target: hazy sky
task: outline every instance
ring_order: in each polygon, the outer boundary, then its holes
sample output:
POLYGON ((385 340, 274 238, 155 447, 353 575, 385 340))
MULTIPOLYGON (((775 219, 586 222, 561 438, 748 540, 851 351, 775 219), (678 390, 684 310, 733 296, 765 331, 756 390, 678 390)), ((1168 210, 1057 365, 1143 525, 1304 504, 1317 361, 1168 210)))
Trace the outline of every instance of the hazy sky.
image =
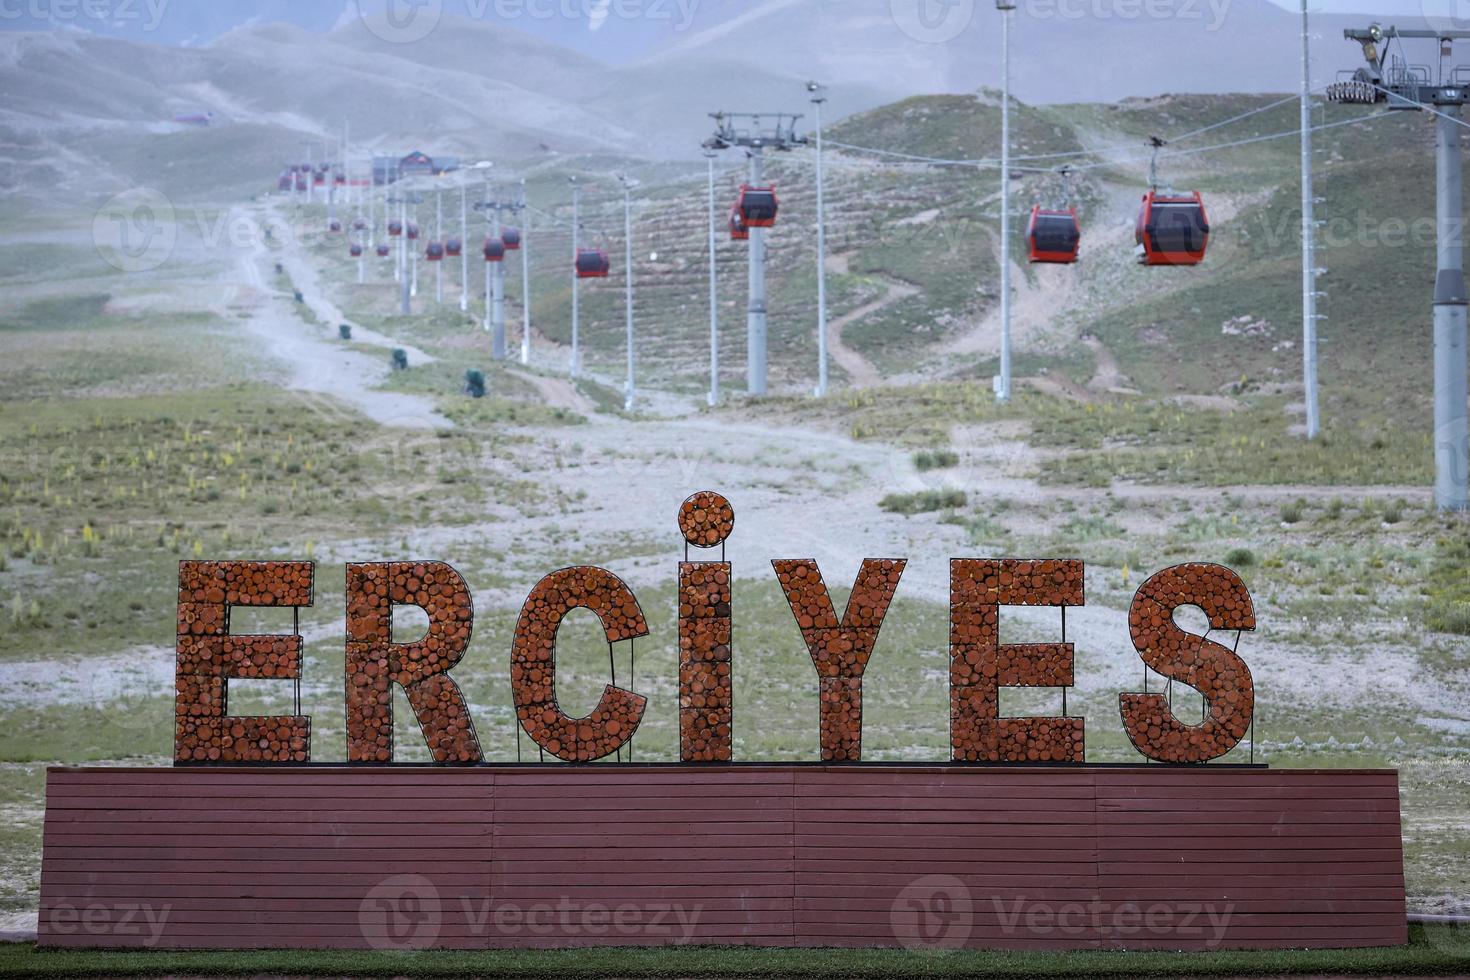
MULTIPOLYGON (((327 31, 345 16, 357 16, 358 8, 381 9, 387 0, 83 0, 0 0, 0 29, 25 30, 69 27, 166 44, 203 44, 233 28, 255 21, 288 21, 310 30, 327 31)), ((719 20, 756 5, 757 0, 390 0, 399 3, 442 3, 444 11, 497 19, 551 41, 615 62, 637 57, 656 45, 679 23, 698 26, 700 20, 719 20), (607 17, 610 3, 663 8, 665 16, 607 17), (516 9, 555 10, 553 15, 498 17, 495 11, 508 2, 516 9)), ((1366 17, 1383 19, 1421 15, 1428 6, 1444 6, 1453 11, 1460 0, 1312 0, 1312 8, 1332 12, 1361 12, 1366 17)), ((837 8, 842 0, 809 0, 837 8)), ((1296 9, 1293 3, 1270 0, 1280 6, 1296 9)), ((930 0, 938 4, 958 0, 930 0)))

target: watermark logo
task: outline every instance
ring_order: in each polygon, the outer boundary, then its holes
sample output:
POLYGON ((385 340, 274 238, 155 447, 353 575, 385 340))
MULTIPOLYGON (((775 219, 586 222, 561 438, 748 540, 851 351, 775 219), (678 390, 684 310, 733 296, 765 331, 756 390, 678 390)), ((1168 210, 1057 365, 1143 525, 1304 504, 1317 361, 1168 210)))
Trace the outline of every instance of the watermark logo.
POLYGON ((1459 31, 1470 29, 1470 0, 1421 0, 1421 12, 1429 28, 1438 32, 1459 31))
POLYGON ((1171 20, 1197 22, 1208 32, 1218 31, 1224 24, 1228 16, 1231 0, 1022 0, 1020 10, 1027 18, 1039 20, 1079 21, 1084 20, 1106 21, 1171 20))
POLYGON ((120 902, 113 904, 92 903, 81 907, 66 903, 43 909, 41 915, 44 932, 52 936, 122 937, 142 937, 142 945, 150 948, 159 945, 173 906, 130 902, 120 902))
POLYGON ((0 22, 23 20, 41 21, 53 25, 67 25, 82 21, 92 21, 115 30, 125 28, 153 32, 159 27, 170 4, 170 0, 0 0, 0 22))
POLYGON ((359 909, 359 927, 363 937, 375 950, 406 950, 427 948, 434 945, 443 922, 443 908, 438 890, 428 878, 417 874, 404 874, 387 878, 375 886, 364 898, 359 909))
POLYGON ((115 195, 95 213, 93 225, 93 242, 99 256, 111 266, 125 272, 151 271, 164 264, 171 256, 177 242, 178 230, 174 208, 166 196, 152 188, 134 188, 115 195))
POLYGON ((934 874, 921 877, 908 884, 898 895, 890 909, 890 921, 895 939, 907 950, 923 953, 942 953, 963 947, 970 938, 974 923, 974 906, 969 889, 958 877, 945 874, 934 874))
POLYGON ((1195 902, 1115 903, 1098 900, 1086 902, 1036 902, 1020 896, 1008 901, 992 896, 991 904, 1002 934, 1051 939, 1082 940, 1097 936, 1126 940, 1132 937, 1201 939, 1205 948, 1216 949, 1223 942, 1235 909, 1233 902, 1224 906, 1195 902))
POLYGON ((443 0, 355 0, 359 17, 369 32, 385 42, 396 44, 405 44, 420 41, 432 33, 438 25, 443 15, 443 0))
POLYGON ((975 6, 974 0, 890 0, 890 9, 892 20, 905 35, 921 43, 941 44, 957 38, 969 25, 973 19, 975 6))

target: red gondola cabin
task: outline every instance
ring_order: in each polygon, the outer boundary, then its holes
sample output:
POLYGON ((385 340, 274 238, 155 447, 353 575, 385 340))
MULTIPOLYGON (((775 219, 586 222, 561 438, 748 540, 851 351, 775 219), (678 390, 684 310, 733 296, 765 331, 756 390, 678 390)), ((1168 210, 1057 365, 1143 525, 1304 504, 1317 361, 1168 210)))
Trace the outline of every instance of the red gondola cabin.
POLYGON ((775 226, 779 207, 778 201, 774 187, 755 187, 748 185, 742 185, 737 205, 745 224, 749 228, 767 228, 775 226))
POLYGON ((483 255, 485 262, 502 262, 505 255, 506 247, 501 239, 491 238, 487 238, 483 247, 483 255))
POLYGON ((411 240, 417 240, 420 236, 420 230, 418 225, 411 221, 407 226, 407 237, 411 240))
POLYGON ((328 224, 328 231, 334 234, 342 232, 342 225, 340 221, 335 219, 331 219, 328 224))
POLYGON ((1026 232, 1029 262, 1036 263, 1071 264, 1077 261, 1080 242, 1080 230, 1074 209, 1050 210, 1034 206, 1031 213, 1026 232))
POLYGON ((443 243, 436 241, 430 241, 426 247, 426 259, 431 262, 439 262, 443 260, 445 253, 445 249, 443 243))
POLYGON ((463 245, 461 239, 455 237, 451 237, 445 241, 445 254, 449 257, 459 257, 462 255, 463 245))
POLYGON ((389 257, 390 253, 390 248, 388 244, 384 243, 380 243, 374 248, 378 257, 385 258, 389 257))
POLYGON ((1200 193, 1196 191, 1186 195, 1167 195, 1151 189, 1143 198, 1135 229, 1136 251, 1140 264, 1152 266, 1186 266, 1199 264, 1205 256, 1209 234, 1208 220, 1200 193))
POLYGON ((507 227, 502 230, 501 238, 507 250, 519 250, 521 247, 521 234, 520 230, 516 228, 507 227))
POLYGON ((350 255, 355 258, 363 256, 363 248, 361 244, 356 243, 352 243, 349 249, 350 255))
POLYGON ((400 237, 403 233, 403 226, 402 222, 395 220, 390 220, 387 225, 388 234, 392 237, 400 237))
POLYGON ((601 249, 584 249, 578 250, 575 262, 575 269, 577 278, 607 278, 610 273, 610 263, 607 253, 601 249))

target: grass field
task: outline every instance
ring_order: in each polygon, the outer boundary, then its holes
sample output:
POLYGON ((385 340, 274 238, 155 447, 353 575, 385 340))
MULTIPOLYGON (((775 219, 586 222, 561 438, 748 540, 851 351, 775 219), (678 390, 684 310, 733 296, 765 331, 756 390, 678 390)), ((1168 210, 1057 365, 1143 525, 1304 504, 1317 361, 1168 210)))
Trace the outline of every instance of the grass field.
POLYGON ((242 952, 154 952, 41 951, 25 944, 0 944, 0 975, 19 977, 243 976, 273 974, 301 976, 548 978, 723 978, 790 977, 826 978, 955 977, 1101 977, 1458 976, 1470 968, 1470 933, 1452 926, 1412 926, 1408 946, 1390 949, 1219 951, 1200 953, 1152 953, 1097 951, 1026 953, 945 951, 859 950, 768 950, 720 947, 610 948, 549 951, 438 952, 404 953, 280 951, 242 952))

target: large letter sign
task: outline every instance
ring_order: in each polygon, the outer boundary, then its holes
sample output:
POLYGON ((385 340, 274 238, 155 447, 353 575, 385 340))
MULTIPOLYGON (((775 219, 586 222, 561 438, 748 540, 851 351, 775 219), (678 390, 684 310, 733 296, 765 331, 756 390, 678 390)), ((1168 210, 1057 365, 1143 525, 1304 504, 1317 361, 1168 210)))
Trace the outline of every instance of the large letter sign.
POLYGON ((1143 583, 1134 598, 1129 615, 1132 642, 1149 668, 1200 691, 1208 706, 1201 726, 1187 726, 1175 717, 1164 695, 1135 693, 1119 695, 1125 731, 1137 749, 1148 758, 1170 762, 1204 762, 1229 752, 1245 735, 1253 715, 1254 693, 1250 669, 1233 651, 1212 640, 1182 630, 1171 619, 1176 607, 1198 605, 1208 616, 1211 630, 1255 630, 1255 619, 1251 596, 1237 574, 1221 565, 1194 563, 1166 568, 1143 583))
POLYGON ((633 593, 621 579, 606 570, 594 567, 571 567, 549 574, 533 589, 522 608, 515 635, 510 682, 519 723, 540 748, 565 761, 585 762, 611 755, 628 742, 642 719, 646 698, 609 684, 589 716, 578 719, 566 715, 556 697, 555 636, 564 616, 574 608, 587 608, 599 616, 609 644, 648 635, 643 613, 633 593))
MULTIPOLYGON (((955 558, 950 561, 949 620, 950 762, 965 764, 1085 763, 1085 720, 1066 711, 1066 689, 1074 684, 1074 649, 1066 634, 1067 609, 1085 604, 1084 562, 1060 558, 955 558), (1002 608, 1012 606, 1050 607, 1060 619, 1060 636, 1053 642, 1001 643, 1002 608), (1011 718, 1000 713, 1002 688, 1061 688, 1061 716, 1011 718)), ((180 564, 177 647, 175 757, 176 764, 304 763, 310 760, 310 719, 298 707, 303 656, 301 635, 237 636, 229 632, 232 606, 310 606, 315 567, 308 561, 199 561, 180 564), (298 705, 293 715, 237 717, 228 712, 229 679, 293 679, 298 705)), ((471 765, 485 762, 468 701, 450 673, 467 653, 474 615, 469 588, 457 571, 440 561, 349 564, 347 568, 345 685, 347 761, 364 766, 394 762, 393 685, 402 687, 435 763, 471 765), (429 631, 415 642, 393 640, 393 606, 416 605, 428 614, 429 631)), ((1254 707, 1253 675, 1234 648, 1182 629, 1171 619, 1177 607, 1193 605, 1205 610, 1212 632, 1255 629, 1252 598, 1238 574, 1218 564, 1190 563, 1159 570, 1138 589, 1129 612, 1130 637, 1147 669, 1199 692, 1205 704, 1201 723, 1185 724, 1162 693, 1123 693, 1118 704, 1125 733, 1142 756, 1167 763, 1204 763, 1228 754, 1250 731, 1254 707)), ((523 603, 511 642, 510 685, 518 723, 545 757, 580 764, 622 754, 645 717, 648 699, 611 681, 588 716, 572 718, 560 706, 556 691, 556 635, 570 610, 586 608, 599 618, 609 646, 650 634, 641 605, 629 585, 608 569, 580 565, 553 572, 536 584, 523 603)), ((736 518, 728 499, 702 490, 680 503, 677 518, 684 551, 676 582, 678 762, 690 765, 735 761, 733 629, 736 583, 724 551, 736 518), (710 560, 691 560, 690 550, 708 552, 710 560)), ((816 673, 820 759, 828 764, 862 762, 863 679, 909 559, 864 558, 840 618, 816 559, 772 559, 772 566, 816 673)))

